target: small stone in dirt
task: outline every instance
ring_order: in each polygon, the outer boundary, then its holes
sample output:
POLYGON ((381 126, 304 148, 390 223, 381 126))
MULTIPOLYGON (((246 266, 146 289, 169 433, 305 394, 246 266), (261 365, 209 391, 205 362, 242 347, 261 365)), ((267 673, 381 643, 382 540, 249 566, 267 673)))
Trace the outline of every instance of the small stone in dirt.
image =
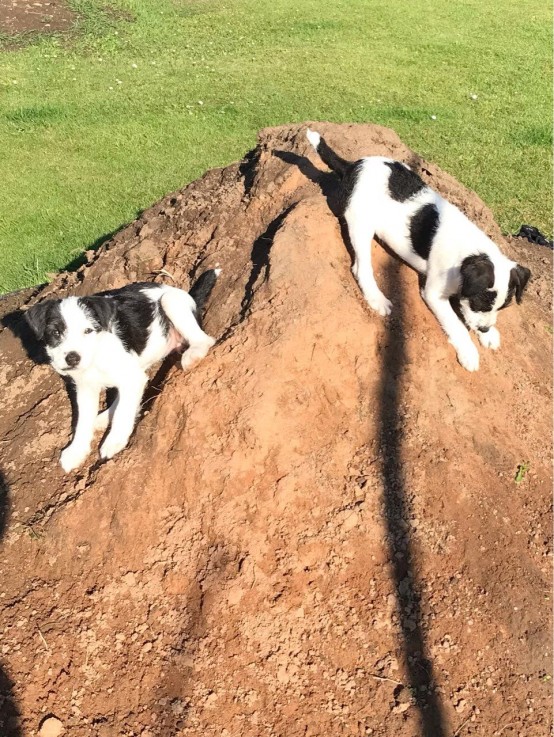
POLYGON ((58 737, 63 734, 65 730, 61 721, 57 718, 52 716, 45 719, 42 723, 39 730, 39 737, 58 737))

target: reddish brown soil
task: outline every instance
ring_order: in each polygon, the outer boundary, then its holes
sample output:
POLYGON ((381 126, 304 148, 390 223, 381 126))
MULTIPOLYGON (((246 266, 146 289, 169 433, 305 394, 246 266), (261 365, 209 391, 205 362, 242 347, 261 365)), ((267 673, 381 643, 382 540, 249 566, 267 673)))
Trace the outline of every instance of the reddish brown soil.
POLYGON ((63 31, 72 27, 76 19, 76 15, 63 0, 43 0, 35 2, 31 0, 0 0, 0 32, 9 35, 18 35, 33 32, 44 32, 63 31))
MULTIPOLYGON (((93 455, 83 472, 64 477, 57 460, 70 432, 70 405, 61 380, 46 366, 34 365, 9 329, 0 334, 3 401, 0 410, 0 449, 9 505, 1 554, 0 594, 4 607, 0 645, 4 676, 4 735, 35 735, 47 714, 60 718, 70 736, 328 737, 337 735, 387 737, 544 737, 551 728, 551 404, 550 253, 522 241, 504 241, 490 213, 476 195, 407 149, 393 132, 377 126, 317 125, 343 155, 388 154, 408 162, 535 274, 523 304, 504 311, 499 320, 503 344, 498 354, 481 350, 481 371, 470 375, 457 364, 453 350, 420 299, 416 274, 374 245, 377 279, 394 302, 394 315, 386 321, 367 310, 350 273, 350 261, 335 214, 336 183, 306 144, 303 125, 261 131, 257 148, 241 163, 213 172, 157 204, 100 249, 78 273, 59 275, 39 296, 87 293, 153 277, 187 287, 193 274, 218 262, 224 270, 210 300, 204 326, 221 341, 202 364, 185 376, 173 361, 158 379, 128 450, 102 466, 93 455), (531 465, 521 484, 513 480, 519 462, 531 465)), ((3 302, 4 313, 35 300, 27 292, 3 302)))

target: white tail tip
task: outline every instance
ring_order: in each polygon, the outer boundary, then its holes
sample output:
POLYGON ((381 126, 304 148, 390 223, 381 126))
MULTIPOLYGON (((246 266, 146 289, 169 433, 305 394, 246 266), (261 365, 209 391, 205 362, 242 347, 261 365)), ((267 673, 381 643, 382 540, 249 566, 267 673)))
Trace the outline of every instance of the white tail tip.
POLYGON ((320 142, 321 138, 320 134, 310 129, 308 129, 306 134, 309 142, 310 142, 313 147, 317 150, 318 147, 320 142))
POLYGON ((214 272, 217 278, 220 274, 221 274, 222 270, 221 268, 214 268, 214 272))

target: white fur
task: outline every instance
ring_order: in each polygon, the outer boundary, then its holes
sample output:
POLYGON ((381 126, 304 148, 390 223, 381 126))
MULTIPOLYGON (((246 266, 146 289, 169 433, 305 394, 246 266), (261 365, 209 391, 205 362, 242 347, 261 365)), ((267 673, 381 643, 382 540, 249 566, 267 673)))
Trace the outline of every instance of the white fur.
POLYGON ((150 299, 158 301, 172 326, 169 335, 165 335, 159 317, 151 323, 145 348, 140 355, 126 349, 117 334, 117 323, 112 324, 109 331, 85 333, 84 331, 94 326, 94 322, 74 296, 63 300, 60 307, 67 329, 63 342, 55 348, 47 348, 54 368, 61 374, 72 378, 76 386, 78 417, 75 433, 71 443, 61 454, 61 465, 66 473, 80 466, 89 454, 95 430, 111 428, 100 449, 101 458, 111 458, 126 446, 132 432, 148 377, 146 372, 154 364, 185 343, 189 346, 183 355, 182 366, 186 369, 205 356, 216 341, 201 330, 195 316, 195 302, 187 292, 173 287, 161 286, 157 289, 144 290, 150 299), (100 392, 107 387, 117 387, 118 397, 106 411, 98 414, 100 392), (81 360, 77 368, 69 369, 65 357, 72 351, 79 353, 81 360))
MULTIPOLYGON (((375 280, 371 260, 371 243, 374 236, 379 237, 407 263, 420 273, 426 275, 425 286, 422 295, 455 349, 461 365, 469 371, 476 371, 479 366, 479 355, 467 329, 452 309, 448 298, 459 293, 460 285, 460 266, 466 257, 482 253, 488 255, 494 266, 495 282, 493 288, 498 294, 491 312, 472 312, 462 299, 461 310, 470 329, 489 328, 488 333, 477 332, 482 345, 494 349, 500 346, 500 336, 495 327, 498 309, 504 304, 507 294, 511 269, 517 265, 502 254, 498 246, 476 226, 459 210, 427 186, 411 198, 403 202, 396 201, 389 195, 388 182, 391 171, 385 164, 394 160, 376 156, 363 159, 356 184, 344 213, 355 257, 352 269, 364 296, 371 308, 383 316, 390 315, 392 304, 382 293, 375 280), (422 206, 429 203, 434 204, 439 213, 439 224, 428 259, 424 259, 414 252, 409 233, 410 219, 422 206)), ((320 135, 308 129, 307 138, 316 149, 320 142, 320 135)))

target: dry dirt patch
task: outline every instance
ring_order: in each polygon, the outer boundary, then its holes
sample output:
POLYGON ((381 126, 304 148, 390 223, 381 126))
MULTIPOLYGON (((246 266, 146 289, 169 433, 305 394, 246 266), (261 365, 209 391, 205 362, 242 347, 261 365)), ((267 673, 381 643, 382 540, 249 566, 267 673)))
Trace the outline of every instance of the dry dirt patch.
POLYGON ((74 24, 77 16, 63 0, 43 0, 39 1, 19 0, 0 0, 0 31, 6 35, 15 36, 23 34, 40 32, 49 33, 57 31, 65 31, 71 28, 74 24))

